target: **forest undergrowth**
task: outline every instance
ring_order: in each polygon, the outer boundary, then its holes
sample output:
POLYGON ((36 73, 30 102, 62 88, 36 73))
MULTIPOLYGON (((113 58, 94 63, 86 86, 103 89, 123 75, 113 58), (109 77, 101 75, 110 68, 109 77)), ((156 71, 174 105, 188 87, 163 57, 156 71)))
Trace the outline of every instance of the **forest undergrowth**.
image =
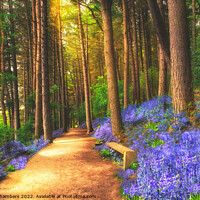
MULTIPOLYGON (((121 191, 126 199, 181 199, 200 199, 198 193, 200 190, 200 135, 199 124, 196 122, 194 127, 194 118, 197 122, 200 118, 200 91, 196 91, 195 96, 197 108, 196 112, 192 113, 190 120, 185 113, 177 114, 173 114, 173 110, 172 106, 171 97, 164 96, 144 102, 138 107, 135 105, 130 105, 121 112, 125 132, 127 137, 125 141, 128 147, 138 152, 137 163, 132 163, 129 169, 124 171, 120 168, 117 175, 119 179, 123 179, 121 186, 121 191), (137 177, 132 178, 136 172, 137 177), (166 105, 164 110, 164 102, 166 105)), ((4 177, 11 171, 24 169, 29 158, 49 143, 45 141, 43 136, 37 140, 32 140, 28 146, 19 141, 11 141, 1 146, 0 150, 1 154, 0 174, 0 178, 4 177)), ((94 132, 91 136, 97 138, 95 149, 100 151, 103 157, 111 158, 117 163, 122 164, 122 158, 118 152, 109 148, 106 144, 107 141, 112 141, 119 142, 117 138, 112 134, 110 118, 106 117, 95 119, 92 124, 94 132)), ((60 129, 52 133, 54 138, 59 136, 64 132, 60 129)), ((83 123, 80 127, 86 126, 83 123)))
MULTIPOLYGON (((127 137, 126 142, 128 147, 138 152, 137 163, 132 163, 131 167, 123 172, 121 168, 117 175, 119 179, 123 179, 121 186, 121 193, 128 199, 156 199, 161 200, 172 199, 176 200, 195 199, 200 199, 200 195, 198 194, 200 191, 200 132, 198 119, 200 119, 200 91, 195 91, 195 102, 197 106, 197 110, 190 115, 190 120, 184 112, 180 114, 173 114, 173 109, 171 97, 164 96, 144 102, 138 107, 135 105, 130 105, 125 109, 123 109, 121 113, 125 132, 127 137), (134 173, 137 173, 136 177, 132 178, 134 173), (166 105, 166 109, 164 109, 164 102, 166 105)), ((112 141, 119 142, 117 138, 112 134, 110 118, 105 117, 100 119, 95 119, 92 124, 95 131, 91 136, 98 138, 97 143, 94 148, 100 151, 101 155, 105 157, 114 159, 116 163, 121 163, 122 159, 119 153, 114 150, 109 148, 106 144, 107 141, 112 141)), ((86 126, 83 123, 81 127, 86 126)))

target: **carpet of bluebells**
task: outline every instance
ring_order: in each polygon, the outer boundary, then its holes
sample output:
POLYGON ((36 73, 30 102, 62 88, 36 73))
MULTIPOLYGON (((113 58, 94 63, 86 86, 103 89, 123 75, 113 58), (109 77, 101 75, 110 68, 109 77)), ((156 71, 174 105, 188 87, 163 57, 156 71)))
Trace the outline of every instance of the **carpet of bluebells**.
MULTIPOLYGON (((40 150, 46 146, 47 146, 49 142, 48 140, 44 140, 44 136, 41 136, 40 138, 33 141, 32 140, 29 146, 25 146, 19 141, 14 141, 6 143, 4 146, 0 147, 0 154, 0 179, 1 179, 7 175, 9 173, 5 170, 10 166, 14 166, 16 171, 17 170, 24 169, 26 166, 26 164, 30 158, 40 150), (2 161, 7 161, 6 163, 2 164, 2 161)), ((63 130, 62 129, 58 129, 52 133, 53 135, 53 139, 63 134, 63 130)))
MULTIPOLYGON (((121 185, 125 196, 130 199, 135 196, 139 196, 145 199, 155 199, 164 200, 168 199, 181 200, 187 199, 199 192, 200 194, 200 131, 192 125, 192 119, 188 119, 184 113, 178 114, 173 114, 173 109, 171 97, 165 96, 161 96, 142 103, 138 108, 136 105, 130 105, 125 109, 123 109, 121 113, 125 131, 129 139, 128 144, 130 148, 138 152, 138 156, 137 160, 139 164, 139 168, 137 170, 137 179, 130 179, 129 177, 134 174, 134 170, 128 169, 123 172, 120 168, 119 170, 118 176, 124 179, 121 185), (160 145, 151 145, 156 141, 161 141, 160 145)), ((92 124, 95 131, 92 136, 98 139, 105 139, 104 143, 95 147, 96 150, 102 150, 110 148, 106 145, 106 141, 119 141, 112 134, 110 118, 104 117, 104 118, 94 120, 93 124, 92 124)), ((194 118, 199 119, 200 101, 196 100, 197 109, 194 114, 194 118)), ((110 150, 114 157, 118 156, 114 150, 110 150)), ((200 92, 195 95, 199 97, 200 92)))

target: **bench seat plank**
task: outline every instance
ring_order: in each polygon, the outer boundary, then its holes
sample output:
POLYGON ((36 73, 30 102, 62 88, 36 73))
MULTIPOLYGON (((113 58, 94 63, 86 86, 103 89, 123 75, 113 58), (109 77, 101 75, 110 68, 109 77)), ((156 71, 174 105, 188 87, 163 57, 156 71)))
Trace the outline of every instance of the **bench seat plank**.
POLYGON ((130 166, 130 165, 133 161, 137 161, 137 152, 134 152, 136 151, 129 149, 131 148, 126 147, 115 142, 109 142, 105 143, 111 148, 121 153, 122 155, 123 153, 123 170, 124 170, 130 166))
POLYGON ((130 149, 129 148, 115 142, 107 142, 108 143, 106 143, 108 147, 109 145, 109 147, 114 149, 119 152, 123 154, 127 151, 134 151, 130 149))

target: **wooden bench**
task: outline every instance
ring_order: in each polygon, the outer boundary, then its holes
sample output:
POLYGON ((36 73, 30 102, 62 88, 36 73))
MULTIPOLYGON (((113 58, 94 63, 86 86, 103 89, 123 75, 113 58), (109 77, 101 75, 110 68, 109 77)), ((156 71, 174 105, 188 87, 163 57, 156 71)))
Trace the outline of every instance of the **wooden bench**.
POLYGON ((123 172, 126 168, 130 167, 130 165, 133 161, 137 161, 137 152, 134 152, 136 151, 129 149, 131 148, 126 147, 115 142, 107 142, 107 144, 106 142, 107 146, 121 153, 122 155, 123 153, 123 172))

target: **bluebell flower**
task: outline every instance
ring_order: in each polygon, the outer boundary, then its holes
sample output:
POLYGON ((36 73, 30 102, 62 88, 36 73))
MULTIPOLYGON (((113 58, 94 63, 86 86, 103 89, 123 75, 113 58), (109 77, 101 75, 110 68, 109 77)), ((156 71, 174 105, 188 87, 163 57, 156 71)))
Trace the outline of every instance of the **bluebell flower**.
POLYGON ((0 167, 0 180, 8 174, 9 173, 6 173, 3 166, 1 164, 0 167))

